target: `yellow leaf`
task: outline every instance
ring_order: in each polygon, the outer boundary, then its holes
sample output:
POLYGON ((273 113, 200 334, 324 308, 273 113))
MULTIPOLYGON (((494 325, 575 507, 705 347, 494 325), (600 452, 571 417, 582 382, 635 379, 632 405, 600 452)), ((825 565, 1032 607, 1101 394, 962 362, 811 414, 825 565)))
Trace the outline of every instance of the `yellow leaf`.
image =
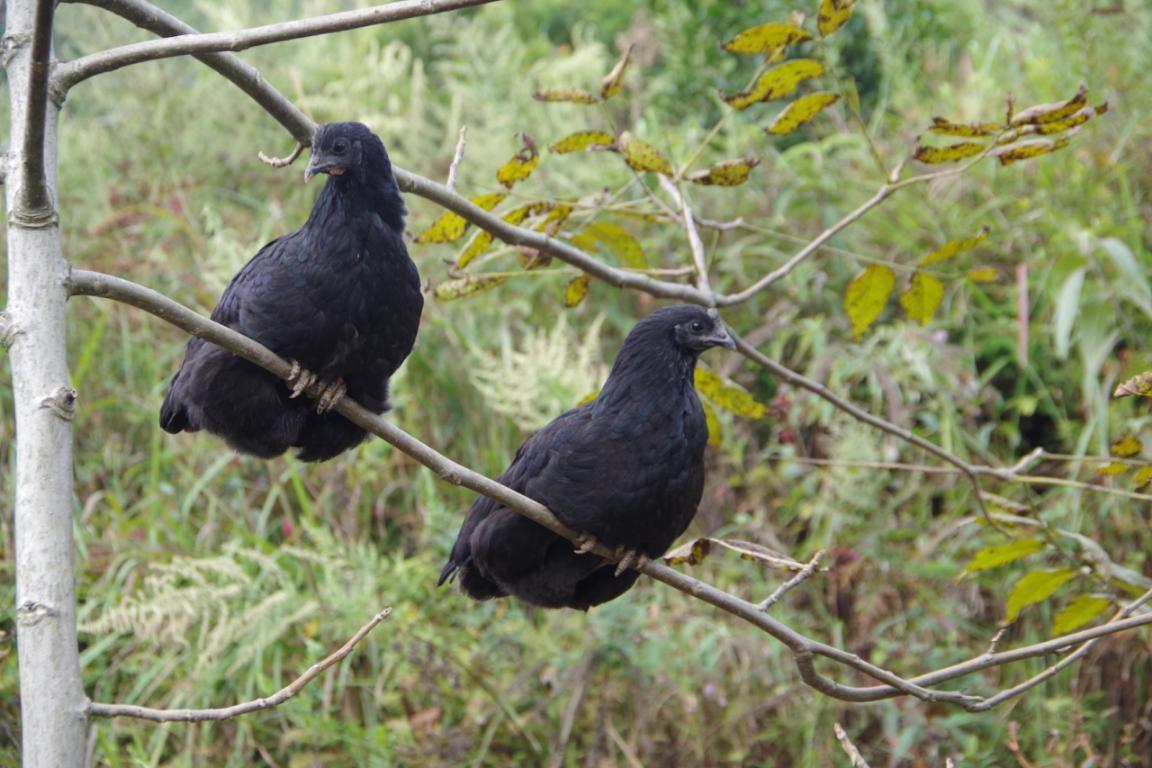
POLYGON ((570 239, 570 243, 575 247, 587 252, 591 252, 595 250, 597 245, 597 239, 594 233, 583 231, 573 235, 570 239))
POLYGON ((548 102, 566 102, 580 104, 593 104, 598 103, 599 99, 593 94, 582 89, 574 88, 568 88, 564 89, 540 90, 533 93, 533 98, 539 101, 548 102))
POLYGON ((699 565, 712 551, 714 540, 706 537, 702 537, 686 543, 665 554, 662 558, 667 565, 678 565, 682 564, 699 565))
POLYGON ((743 389, 727 383, 715 372, 698 366, 695 371, 695 386, 699 393, 718 406, 737 415, 752 419, 760 419, 766 415, 768 409, 743 389))
POLYGON ((1097 467, 1096 473, 1102 476, 1116 476, 1127 472, 1129 468, 1128 464, 1121 462, 1113 462, 1108 464, 1097 467))
POLYGON ((592 149, 608 149, 613 146, 615 139, 611 134, 598 131, 587 130, 577 132, 565 137, 549 147, 551 151, 561 154, 577 152, 592 149))
POLYGON ((570 281, 566 286, 564 302, 566 307, 571 308, 580 304, 587 296, 589 291, 590 275, 583 273, 570 281))
POLYGON ((523 147, 514 157, 499 168, 497 172, 497 179, 499 183, 509 189, 517 183, 529 177, 539 162, 540 158, 535 143, 527 133, 522 134, 523 147))
MULTIPOLYGON (((457 213, 447 211, 436 219, 431 226, 415 238, 415 243, 440 243, 451 242, 462 236, 470 226, 469 222, 457 213)), ((490 210, 506 198, 506 193, 488 193, 471 198, 472 203, 485 210, 490 210)))
POLYGON ((993 136, 1003 130, 1003 126, 997 123, 988 122, 982 123, 955 123, 941 117, 933 117, 933 124, 928 130, 932 133, 943 135, 962 137, 974 137, 993 136))
POLYGON ((535 227, 536 230, 544 232, 550 235, 554 235, 558 232, 574 210, 573 206, 562 203, 558 203, 553 205, 547 216, 535 227))
POLYGON ((813 36, 803 28, 785 23, 766 23, 743 31, 722 45, 723 49, 735 53, 759 54, 770 53, 780 47, 810 40, 813 36))
POLYGON ((760 163, 759 159, 753 158, 746 158, 721 161, 707 170, 688 175, 687 180, 696 184, 722 186, 734 186, 744 183, 749 177, 751 170, 760 163))
POLYGON ((469 263, 486 250, 494 241, 494 236, 489 232, 485 230, 481 230, 474 236, 465 249, 458 258, 456 265, 458 269, 463 269, 467 267, 469 263))
POLYGON ((594 238, 603 248, 607 252, 614 256, 627 267, 638 269, 644 269, 647 265, 646 258, 639 243, 631 233, 620 225, 608 222, 597 221, 589 224, 585 227, 584 233, 594 238))
POLYGON ((1010 122, 1011 126, 1054 122, 1062 120, 1077 112, 1087 104, 1087 86, 1081 85, 1076 94, 1069 99, 1060 102, 1036 105, 1015 114, 1010 122))
POLYGON ((895 276, 892 270, 884 265, 870 265, 850 282, 846 290, 844 302, 846 311, 851 322, 855 339, 859 340, 867 329, 880 315, 895 285, 895 276))
POLYGON ((738 110, 743 110, 756 103, 782 98, 793 93, 803 80, 821 75, 824 71, 823 63, 814 59, 797 59, 780 64, 762 74, 750 90, 723 97, 728 104, 738 110))
POLYGON ((964 251, 970 250, 980 244, 988 235, 991 229, 987 226, 983 226, 974 236, 960 240, 952 240, 935 250, 922 260, 919 266, 927 266, 945 261, 964 251))
POLYGON ((606 100, 620 91, 622 87, 622 82, 630 61, 630 57, 632 50, 632 45, 629 45, 618 62, 614 66, 612 70, 602 79, 600 95, 602 100, 606 100))
POLYGON ((498 192, 479 195, 471 198, 472 203, 484 210, 490 211, 494 208, 507 197, 507 192, 498 192))
POLYGON ((1011 542, 985 547, 974 554, 965 567, 966 571, 970 573, 982 571, 994 568, 1014 562, 1044 549, 1045 545, 1044 541, 1037 539, 1020 539, 1011 542))
POLYGON ((1044 601, 1053 595, 1062 585, 1076 576, 1076 571, 1069 568, 1047 571, 1037 571, 1025 574, 1017 583, 1008 597, 1006 608, 1006 623, 1011 623, 1016 619, 1023 608, 1044 601))
POLYGON ((305 622, 302 627, 302 632, 305 638, 311 639, 317 635, 320 629, 320 622, 314 618, 305 622))
POLYGON ((520 205, 504 214, 501 218, 508 223, 514 225, 519 225, 527 218, 538 214, 550 209, 552 205, 545 201, 534 201, 520 205))
POLYGON ((634 136, 629 132, 624 132, 618 138, 616 144, 627 164, 635 170, 643 172, 653 172, 671 176, 673 172, 669 162, 651 145, 634 136))
POLYGON ((577 404, 577 406, 584 405, 593 401, 598 397, 599 391, 594 391, 584 396, 577 404))
POLYGON ((473 293, 497 286, 506 281, 507 277, 499 275, 469 275, 465 277, 449 280, 437 286, 434 290, 434 296, 441 301, 451 301, 473 293))
POLYGON ((1116 457, 1123 458, 1129 458, 1142 452, 1143 447, 1141 441, 1129 435, 1114 443, 1110 446, 1111 454, 1116 457))
POLYGON ((1071 601, 1053 617, 1052 634, 1058 636, 1070 633, 1086 625, 1106 610, 1111 603, 1108 599, 1091 595, 1081 595, 1071 601))
POLYGON ((1152 371, 1148 371, 1137 375, 1127 380, 1118 386, 1113 393, 1113 397, 1120 398, 1128 396, 1135 396, 1148 398, 1152 398, 1152 371))
POLYGON ((983 267, 973 269, 965 274, 965 278, 973 282, 982 283, 987 283, 994 282, 998 277, 998 270, 992 267, 983 267))
POLYGON ((1017 143, 1008 147, 994 149, 990 154, 998 158, 1002 165, 1006 166, 1019 161, 1029 159, 1060 150, 1069 144, 1069 139, 1062 138, 1057 140, 1047 139, 1034 139, 1017 143))
POLYGON ((818 29, 821 37, 827 37, 846 23, 850 18, 853 12, 856 0, 822 0, 818 16, 818 29))
POLYGON ((714 447, 719 447, 722 443, 722 431, 720 423, 715 412, 708 403, 701 403, 705 415, 708 434, 708 444, 714 447))
POLYGON ((1152 466, 1143 466, 1133 475, 1132 480, 1133 485, 1138 488, 1142 488, 1152 482, 1152 466))
POLYGON ((939 164, 953 162, 978 155, 986 149, 984 144, 969 142, 963 142, 941 147, 936 147, 920 145, 916 147, 913 155, 916 160, 926 164, 939 164))
POLYGON ((769 135, 785 135, 791 133, 801 125, 810 121, 825 108, 839 100, 840 96, 834 93, 826 92, 815 92, 801 97, 786 107, 765 130, 769 135))

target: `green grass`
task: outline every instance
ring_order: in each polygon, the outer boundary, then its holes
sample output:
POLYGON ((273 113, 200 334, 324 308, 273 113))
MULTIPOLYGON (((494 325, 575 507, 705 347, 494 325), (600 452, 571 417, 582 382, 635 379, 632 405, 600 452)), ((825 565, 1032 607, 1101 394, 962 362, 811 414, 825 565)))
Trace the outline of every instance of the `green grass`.
MULTIPOLYGON (((279 709, 220 724, 96 723, 97 766, 396 765, 846 765, 831 725, 840 721, 873 765, 1009 765, 1008 723, 1019 722, 1021 750, 1036 767, 1081 764, 1087 743, 1108 764, 1146 760, 1152 664, 1145 633, 1105 641, 1080 665, 994 713, 978 714, 907 700, 851 707, 806 690, 784 648, 748 626, 648 579, 623 598, 586 614, 534 611, 510 602, 475 605, 434 581, 471 498, 377 440, 321 466, 235 457, 212 437, 163 434, 155 413, 184 347, 180 332, 134 309, 80 297, 70 305, 69 358, 81 405, 76 424, 76 530, 85 686, 94 699, 171 707, 223 706, 273 692, 333 649, 385 604, 395 611, 347 660, 279 709)), ((1107 399, 1114 383, 1149 366, 1148 231, 1152 135, 1147 100, 1152 13, 1133 3, 1122 16, 1098 15, 1071 1, 1030 9, 905 0, 860 4, 856 19, 830 43, 842 69, 854 75, 879 151, 893 164, 932 116, 996 119, 1009 92, 1023 105, 1066 98, 1083 81, 1113 108, 1061 153, 1006 169, 986 163, 960 179, 903 192, 769 291, 724 316, 768 354, 875 412, 968 457, 1009 464, 1034 447, 1101 455, 1122 434, 1148 434, 1146 408, 1107 399), (841 302, 845 284, 869 262, 891 263, 903 276, 926 252, 989 224, 990 240, 950 271, 945 304, 927 329, 908 324, 894 305, 860 343, 853 341, 841 302), (1031 304, 1026 365, 1017 358, 1016 265, 1027 264, 1031 304), (998 283, 970 286, 954 277, 976 264, 1000 268, 998 283), (1080 294, 1059 300, 1070 276, 1083 269, 1080 294)), ((682 162, 721 115, 715 90, 740 88, 758 63, 722 53, 716 44, 747 25, 786 17, 785 5, 756 18, 750 5, 696 2, 578 5, 548 0, 255 49, 244 55, 316 119, 363 119, 383 136, 397 165, 443 179, 462 122, 470 141, 458 188, 468 195, 496 190, 495 168, 517 151, 524 130, 542 147, 578 128, 628 128, 682 162), (638 59, 623 95, 605 110, 533 102, 534 87, 595 86, 615 59, 618 36, 636 42, 638 59)), ((725 443, 709 453, 710 483, 693 532, 756 541, 804 559, 824 547, 835 569, 794 591, 774 612, 795 628, 909 675, 982 653, 996 629, 1009 590, 1024 570, 1061 564, 1054 550, 1021 564, 963 578, 966 558, 998 537, 978 524, 968 485, 956 476, 857 468, 859 461, 927 462, 922 454, 745 364, 728 366, 730 376, 773 407, 769 419, 752 423, 721 413, 725 443)), ((255 162, 256 152, 284 153, 291 144, 282 131, 206 68, 186 61, 138 65, 81 85, 69 98, 61 129, 60 205, 67 257, 78 266, 124 275, 207 313, 231 275, 259 246, 303 221, 317 188, 301 185, 298 167, 279 172, 255 162)), ((864 142, 835 111, 798 140, 768 141, 763 111, 730 119, 701 163, 753 153, 763 161, 745 188, 691 191, 698 212, 716 220, 743 217, 759 229, 705 235, 722 289, 744 287, 872 193, 881 182, 864 142)), ((570 271, 515 279, 463 301, 428 304, 418 347, 394 385, 396 423, 448 455, 491 476, 502 470, 526 434, 472 383, 472 362, 553 327, 570 271)), ((1147 504, 1082 491, 995 484, 991 490, 1031 507, 1040 520, 1093 538, 1115 563, 1152 575, 1147 504)), ((514 200, 578 197, 635 183, 615 156, 547 156, 514 200)), ((594 282, 588 303, 568 312, 573 340, 603 313, 602 361, 652 302, 594 282)), ((144 35, 83 6, 60 7, 58 55, 73 56, 144 35)), ((0 762, 15 762, 18 732, 14 622, 0 620, 0 762)), ((747 598, 765 597, 784 576, 736 558, 714 557, 690 572, 747 598)), ((1050 636, 1052 614, 1072 596, 1106 588, 1088 575, 1067 585, 1056 600, 1027 610, 1005 642, 1018 645, 1050 636)), ((638 235, 651 264, 673 268, 689 262, 683 235, 676 228, 614 217, 638 235)), ((173 10, 212 30, 270 20, 243 4, 178 3, 173 10)), ((13 499, 11 393, 0 388, 0 485, 13 499)), ((446 281, 456 247, 411 247, 426 281, 446 281)), ((0 605, 13 605, 11 518, 0 515, 0 605)), ((1042 659, 961 683, 986 693, 1040 670, 1042 659)), ((411 197, 410 231, 424 229, 440 211, 411 197)), ((290 3, 276 13, 319 13, 335 3, 290 3)), ((819 669, 850 685, 868 682, 823 662, 819 669)), ((482 269, 519 268, 508 253, 482 261, 482 269)), ((1073 469, 1051 462, 1036 471, 1066 477, 1073 469)))

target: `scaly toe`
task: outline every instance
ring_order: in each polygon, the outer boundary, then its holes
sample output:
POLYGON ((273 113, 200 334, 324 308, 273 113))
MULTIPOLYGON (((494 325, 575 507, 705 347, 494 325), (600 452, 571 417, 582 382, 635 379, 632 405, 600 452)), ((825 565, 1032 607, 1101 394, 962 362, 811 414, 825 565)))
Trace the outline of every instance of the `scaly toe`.
POLYGON ((598 542, 596 538, 590 534, 586 533, 581 533, 576 541, 578 545, 574 551, 577 554, 588 554, 597 546, 598 542))
POLYGON ((316 380, 315 375, 305 369, 296 361, 292 360, 292 369, 289 377, 286 382, 291 390, 290 398, 294 399, 298 397, 306 391, 316 380))
MULTIPOLYGON (((618 561, 614 576, 618 577, 627 570, 632 568, 636 568, 648 560, 646 556, 637 550, 627 550, 622 553, 621 559, 618 561)), ((617 555, 621 554, 622 546, 617 548, 617 555)))
POLYGON ((346 391, 346 386, 342 379, 339 378, 323 384, 323 388, 318 398, 316 409, 317 414, 323 414, 335 407, 345 395, 346 391))

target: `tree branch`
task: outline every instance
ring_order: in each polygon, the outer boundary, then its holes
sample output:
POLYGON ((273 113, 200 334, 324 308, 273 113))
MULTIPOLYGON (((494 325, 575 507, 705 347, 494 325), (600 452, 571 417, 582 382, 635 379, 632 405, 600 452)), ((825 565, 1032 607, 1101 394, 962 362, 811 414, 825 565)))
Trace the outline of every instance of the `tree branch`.
POLYGON ((187 34, 173 38, 129 44, 60 64, 53 79, 55 94, 64 95, 76 84, 94 76, 138 63, 183 55, 227 51, 238 51, 258 46, 441 13, 489 3, 497 0, 401 0, 385 5, 266 25, 230 32, 187 34))
POLYGON ((696 220, 686 201, 685 197, 678 184, 666 176, 659 174, 659 181, 662 187, 672 200, 676 207, 678 216, 685 230, 696 271, 695 283, 702 292, 712 293, 708 272, 707 260, 703 244, 698 231, 696 220))
POLYGON ((390 615, 392 608, 385 608, 364 625, 340 648, 312 666, 296 679, 273 695, 223 708, 203 709, 161 709, 125 704, 110 704, 89 702, 86 713, 92 717, 130 717, 158 722, 195 722, 223 720, 266 709, 277 707, 293 697, 324 671, 340 662, 379 624, 390 615))
POLYGON ((55 0, 38 0, 36 6, 29 65, 26 116, 22 140, 23 149, 21 160, 22 168, 19 204, 12 212, 16 222, 28 226, 42 226, 54 219, 45 170, 45 147, 49 75, 55 0))

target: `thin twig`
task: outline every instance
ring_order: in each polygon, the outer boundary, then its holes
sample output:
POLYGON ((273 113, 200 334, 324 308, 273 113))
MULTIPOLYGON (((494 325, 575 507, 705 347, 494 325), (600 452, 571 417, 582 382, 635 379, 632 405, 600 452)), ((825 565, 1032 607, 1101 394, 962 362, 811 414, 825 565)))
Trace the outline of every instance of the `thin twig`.
POLYGON ((467 125, 462 125, 459 132, 459 137, 449 169, 445 186, 450 190, 455 191, 456 178, 458 170, 463 159, 467 143, 467 125))
POLYGON ((780 586, 758 605, 759 610, 767 611, 773 606, 789 591, 808 579, 815 574, 824 555, 824 550, 818 550, 804 567, 790 579, 780 586))
POLYGON ((258 46, 447 12, 489 3, 497 0, 399 0, 385 5, 266 25, 229 32, 193 34, 130 44, 93 54, 59 65, 53 79, 54 91, 59 95, 65 94, 75 85, 94 76, 138 63, 185 55, 227 51, 239 51, 258 46))
POLYGON ((845 752, 849 757, 852 768, 869 768, 869 765, 849 737, 841 725, 838 722, 834 724, 834 732, 837 739, 845 752))
POLYGON ((209 709, 161 709, 123 704, 88 703, 87 714, 91 717, 130 717, 158 722, 195 722, 223 720, 254 712, 279 706, 296 695, 322 672, 344 660, 366 636, 391 613, 392 608, 385 608, 364 625, 342 646, 321 661, 315 664, 289 684, 272 695, 228 707, 209 709))
POLYGON ((297 142, 290 154, 284 157, 269 156, 262 151, 258 152, 258 159, 262 162, 270 166, 277 168, 283 168, 292 164, 301 154, 306 147, 303 143, 297 142))
POLYGON ((677 210, 677 215, 685 229, 696 272, 695 283, 702 292, 711 293, 706 254, 696 225, 696 221, 683 193, 676 182, 661 174, 658 179, 664 190, 672 200, 677 210))

